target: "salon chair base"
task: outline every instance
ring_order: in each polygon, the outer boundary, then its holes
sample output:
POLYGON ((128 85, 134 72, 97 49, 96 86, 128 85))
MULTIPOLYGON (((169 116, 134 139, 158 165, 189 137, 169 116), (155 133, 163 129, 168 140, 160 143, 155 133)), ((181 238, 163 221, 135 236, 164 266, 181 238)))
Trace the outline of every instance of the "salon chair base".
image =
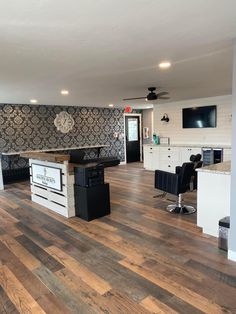
POLYGON ((168 205, 166 209, 168 212, 178 214, 182 214, 187 215, 192 214, 196 212, 196 209, 192 206, 187 205, 181 206, 179 206, 175 204, 173 205, 168 205))

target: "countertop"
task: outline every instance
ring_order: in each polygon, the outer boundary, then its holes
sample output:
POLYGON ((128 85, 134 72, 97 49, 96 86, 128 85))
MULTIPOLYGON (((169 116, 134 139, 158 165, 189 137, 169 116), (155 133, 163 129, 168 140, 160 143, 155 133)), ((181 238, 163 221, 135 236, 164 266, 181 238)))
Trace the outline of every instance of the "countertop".
POLYGON ((200 168, 196 169, 196 171, 200 172, 204 172, 220 174, 230 175, 231 173, 231 163, 230 161, 226 161, 226 162, 219 163, 208 166, 207 166, 200 168))
POLYGON ((87 149, 100 148, 109 147, 109 145, 105 145, 97 144, 99 145, 83 146, 74 147, 60 148, 47 149, 39 150, 23 151, 7 152, 3 152, 2 155, 8 156, 15 155, 19 155, 25 153, 42 153, 58 151, 58 152, 63 151, 70 150, 87 149))
POLYGON ((71 160, 70 159, 70 156, 65 154, 46 153, 43 152, 33 152, 29 153, 24 153, 20 154, 20 157, 32 159, 36 160, 40 160, 45 161, 58 163, 71 160))
POLYGON ((168 144, 157 144, 159 145, 153 144, 144 144, 144 146, 148 146, 163 147, 180 147, 197 148, 229 148, 230 150, 231 146, 232 145, 222 144, 223 145, 217 144, 168 144))

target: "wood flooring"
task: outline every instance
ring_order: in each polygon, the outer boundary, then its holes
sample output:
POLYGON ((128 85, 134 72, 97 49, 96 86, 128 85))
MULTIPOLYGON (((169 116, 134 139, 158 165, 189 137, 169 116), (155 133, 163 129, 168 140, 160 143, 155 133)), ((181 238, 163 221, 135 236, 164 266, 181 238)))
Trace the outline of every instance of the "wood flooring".
MULTIPOLYGON (((111 215, 89 222, 76 218, 66 219, 30 201, 30 190, 28 181, 7 185, 5 190, 0 192, 0 314, 27 313, 49 313, 56 314, 79 313, 120 313, 124 314, 159 313, 185 313, 189 314, 206 313, 236 313, 236 263, 228 261, 226 253, 218 249, 216 239, 202 234, 200 229, 196 227, 196 215, 184 216, 167 213, 164 208, 172 201, 152 196, 159 193, 154 188, 154 173, 142 169, 142 164, 135 163, 106 169, 106 181, 110 183, 111 203, 111 215)), ((185 203, 196 206, 196 193, 188 193, 184 198, 185 203)))

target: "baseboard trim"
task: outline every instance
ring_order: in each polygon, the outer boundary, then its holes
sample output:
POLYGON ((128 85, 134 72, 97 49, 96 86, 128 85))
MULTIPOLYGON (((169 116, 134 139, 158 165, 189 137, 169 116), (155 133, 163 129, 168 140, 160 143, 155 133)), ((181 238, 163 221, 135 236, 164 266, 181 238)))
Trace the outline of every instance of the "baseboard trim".
POLYGON ((126 163, 127 162, 124 161, 120 162, 120 165, 126 165, 126 163))
POLYGON ((236 252, 229 250, 228 253, 228 259, 232 261, 236 262, 236 252))

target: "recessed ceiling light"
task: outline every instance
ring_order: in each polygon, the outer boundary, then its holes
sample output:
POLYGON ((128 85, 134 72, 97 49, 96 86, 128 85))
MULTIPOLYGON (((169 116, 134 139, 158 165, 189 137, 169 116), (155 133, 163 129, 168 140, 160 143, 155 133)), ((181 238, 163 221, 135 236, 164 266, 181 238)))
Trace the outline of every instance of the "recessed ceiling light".
POLYGON ((61 94, 64 95, 68 95, 69 93, 69 91, 67 90, 61 90, 61 94))
POLYGON ((114 107, 114 104, 110 104, 107 106, 111 107, 114 107))
POLYGON ((37 100, 35 99, 31 99, 30 102, 33 103, 37 103, 37 100))
POLYGON ((166 69, 170 67, 171 65, 172 64, 168 61, 164 61, 160 63, 159 64, 159 68, 164 69, 166 69))

